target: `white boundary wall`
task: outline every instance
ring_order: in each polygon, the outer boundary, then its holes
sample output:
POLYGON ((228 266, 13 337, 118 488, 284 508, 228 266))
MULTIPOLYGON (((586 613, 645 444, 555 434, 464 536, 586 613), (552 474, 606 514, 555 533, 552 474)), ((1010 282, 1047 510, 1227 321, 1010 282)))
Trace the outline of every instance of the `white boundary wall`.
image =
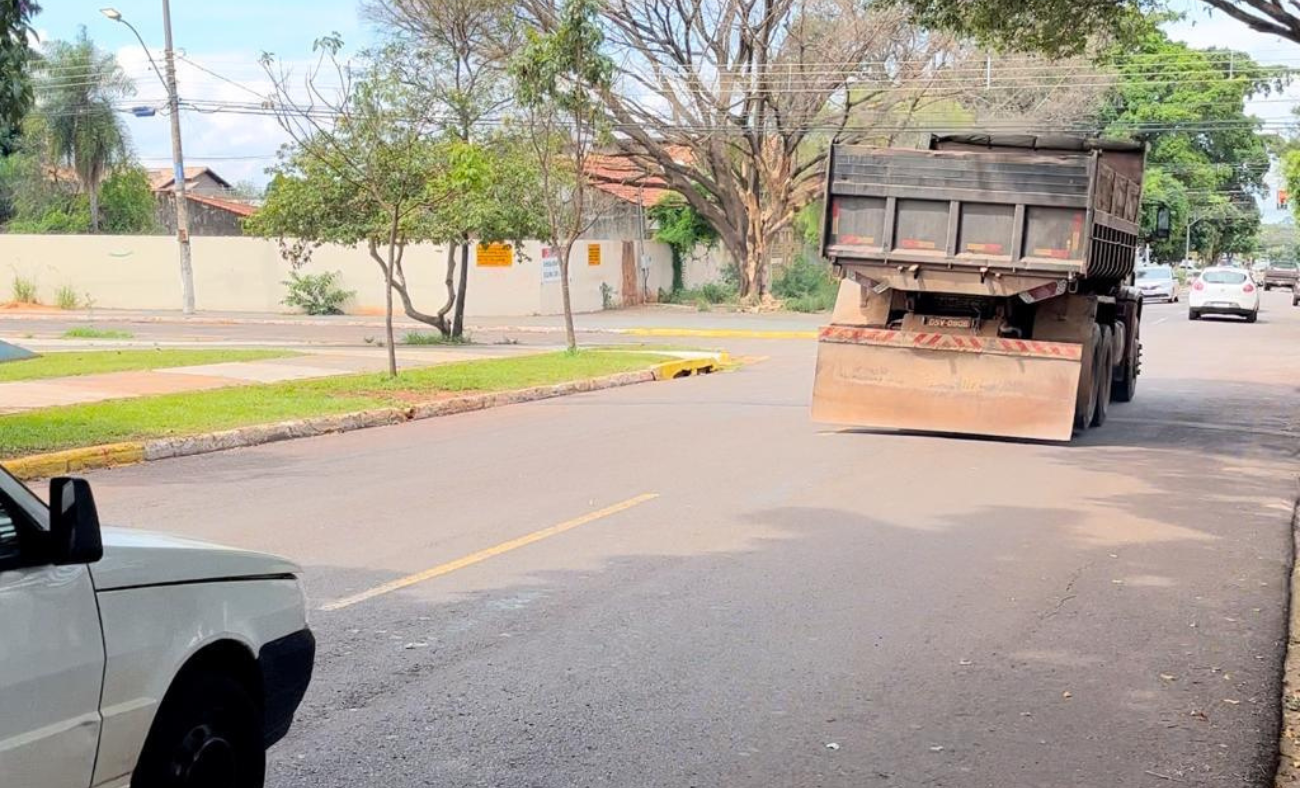
MULTIPOLYGON (((18 275, 36 282, 41 302, 54 304, 57 288, 67 285, 83 297, 88 294, 99 309, 176 310, 181 300, 177 244, 168 236, 0 235, 0 303, 12 299, 12 280, 18 275)), ((289 312, 282 302, 290 268, 273 240, 235 237, 193 237, 192 244, 197 305, 200 310, 242 312, 289 312)), ((560 281, 542 282, 541 243, 525 242, 523 257, 516 250, 510 267, 477 266, 477 248, 471 248, 467 313, 471 316, 515 316, 561 313, 560 281)), ((580 241, 574 248, 570 268, 572 303, 578 313, 602 309, 602 283, 612 288, 614 304, 620 303, 623 287, 623 241, 580 241), (588 265, 588 244, 600 245, 600 266, 588 265)), ((316 249, 302 272, 340 271, 343 288, 357 293, 345 310, 359 314, 383 313, 383 274, 364 249, 329 245, 316 249)), ((421 245, 407 249, 403 264, 416 308, 429 312, 437 311, 445 299, 445 247, 421 245)), ((648 261, 648 290, 652 295, 671 286, 671 252, 666 245, 648 240, 644 245, 648 261)))

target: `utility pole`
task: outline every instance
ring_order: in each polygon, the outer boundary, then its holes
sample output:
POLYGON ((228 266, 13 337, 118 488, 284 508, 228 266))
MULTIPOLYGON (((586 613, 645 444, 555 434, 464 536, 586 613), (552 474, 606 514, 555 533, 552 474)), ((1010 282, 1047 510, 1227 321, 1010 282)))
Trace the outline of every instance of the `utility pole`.
POLYGON ((182 308, 185 315, 195 314, 195 299, 187 201, 178 96, 175 71, 175 64, 169 0, 162 0, 165 46, 166 81, 170 114, 174 175, 174 188, 177 222, 177 239, 179 245, 183 304, 182 308))
POLYGON ((154 71, 160 77, 167 92, 171 126, 171 134, 174 174, 173 191, 176 213, 177 235, 180 257, 182 292, 182 310, 185 315, 195 314, 195 299, 187 201, 178 96, 169 0, 162 0, 162 7, 165 42, 165 76, 159 72, 150 52, 139 32, 115 8, 101 8, 101 13, 109 19, 125 24, 133 33, 144 50, 154 71))

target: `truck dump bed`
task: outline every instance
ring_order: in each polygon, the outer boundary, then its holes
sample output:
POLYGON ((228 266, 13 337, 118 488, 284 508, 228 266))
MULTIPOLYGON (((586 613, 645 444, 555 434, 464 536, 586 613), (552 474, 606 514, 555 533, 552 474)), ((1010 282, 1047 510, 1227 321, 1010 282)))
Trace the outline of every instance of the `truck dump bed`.
POLYGON ((865 427, 993 435, 1067 441, 1075 429, 1105 419, 1098 402, 1110 401, 1111 379, 1119 379, 1121 393, 1137 372, 1137 307, 1124 300, 1122 283, 1135 268, 1145 150, 1141 143, 1030 136, 932 135, 925 150, 832 146, 821 249, 843 277, 831 325, 821 331, 812 407, 814 420, 865 427))
POLYGON ((1141 144, 1014 136, 965 136, 932 136, 929 151, 841 146, 833 147, 827 186, 823 254, 834 262, 912 265, 1038 273, 1047 278, 1074 277, 1121 280, 1133 272, 1137 240, 1144 152, 1141 144))

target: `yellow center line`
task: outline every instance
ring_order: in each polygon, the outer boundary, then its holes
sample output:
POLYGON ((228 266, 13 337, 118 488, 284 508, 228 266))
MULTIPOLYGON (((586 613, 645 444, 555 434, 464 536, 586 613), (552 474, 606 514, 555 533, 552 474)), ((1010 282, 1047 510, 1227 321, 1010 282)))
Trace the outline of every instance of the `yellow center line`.
POLYGON ((630 509, 659 497, 657 493, 645 493, 604 508, 496 545, 420 572, 402 577, 351 596, 323 605, 320 609, 324 611, 336 611, 458 570, 584 525, 630 509))

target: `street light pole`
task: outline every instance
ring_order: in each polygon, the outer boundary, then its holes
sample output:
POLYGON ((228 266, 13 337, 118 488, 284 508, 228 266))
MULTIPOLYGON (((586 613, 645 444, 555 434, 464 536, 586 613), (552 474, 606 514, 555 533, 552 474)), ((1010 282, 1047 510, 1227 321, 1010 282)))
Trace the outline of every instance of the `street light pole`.
MULTIPOLYGON (((174 175, 173 188, 180 260, 182 291, 182 312, 191 316, 195 311, 195 299, 187 201, 178 96, 175 71, 175 64, 169 0, 162 0, 163 21, 165 40, 165 75, 159 74, 168 95, 174 175)), ((103 8, 100 12, 108 18, 126 25, 139 41, 156 73, 158 69, 148 49, 138 31, 114 8, 103 8)))

